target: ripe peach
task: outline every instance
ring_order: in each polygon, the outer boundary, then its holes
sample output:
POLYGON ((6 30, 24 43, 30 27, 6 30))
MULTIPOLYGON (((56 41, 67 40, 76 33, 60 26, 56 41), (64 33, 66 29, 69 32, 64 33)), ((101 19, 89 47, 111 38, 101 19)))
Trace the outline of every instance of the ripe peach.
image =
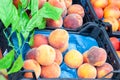
POLYGON ((108 3, 116 6, 120 9, 120 0, 108 0, 108 3))
POLYGON ((57 49, 55 49, 56 55, 54 62, 55 62, 59 65, 62 63, 63 59, 62 53, 57 49))
POLYGON ((89 63, 95 66, 99 66, 103 65, 106 61, 107 57, 107 53, 106 52, 103 48, 99 48, 99 47, 94 46, 90 48, 87 54, 87 58, 88 62, 89 63))
POLYGON ((40 9, 44 4, 47 0, 38 0, 38 8, 40 9))
POLYGON ((42 66, 41 69, 41 77, 46 78, 58 78, 60 76, 61 72, 60 66, 56 63, 54 62, 53 64, 46 66, 42 66))
POLYGON ((72 4, 72 0, 64 0, 65 2, 66 7, 69 8, 72 4))
POLYGON ((56 55, 54 48, 48 45, 42 45, 36 49, 38 50, 38 51, 36 55, 36 59, 39 64, 44 65, 49 65, 53 63, 55 59, 56 55))
POLYGON ((73 50, 68 51, 65 55, 64 57, 64 61, 67 65, 68 66, 71 68, 78 68, 83 62, 83 58, 82 54, 78 51, 73 49, 73 50))
POLYGON ((108 0, 91 0, 91 2, 94 7, 105 8, 108 4, 108 0))
POLYGON ((116 18, 112 17, 107 17, 109 18, 106 18, 102 21, 107 22, 109 22, 112 26, 112 31, 114 32, 118 30, 119 24, 119 23, 116 18))
POLYGON ((67 15, 64 19, 63 24, 65 28, 69 28, 74 29, 81 27, 83 23, 83 20, 81 16, 77 14, 71 14, 67 15))
POLYGON ((25 57, 25 59, 32 59, 36 60, 36 55, 38 51, 37 52, 37 48, 33 48, 31 49, 27 52, 27 53, 25 57))
MULTIPOLYGON (((24 63, 23 68, 26 70, 33 70, 35 73, 37 78, 40 76, 41 72, 41 67, 36 61, 32 59, 27 59, 29 60, 25 60, 24 63)), ((30 72, 26 72, 24 76, 24 77, 29 78, 33 78, 32 73, 30 72)))
POLYGON ((83 54, 83 61, 84 63, 88 63, 87 56, 88 55, 88 51, 85 51, 83 54))
POLYGON ((95 79, 97 75, 97 71, 95 67, 88 63, 85 63, 83 64, 78 68, 77 73, 79 78, 91 78, 95 79))
POLYGON ((30 47, 34 48, 38 48, 40 45, 44 44, 48 44, 48 38, 45 36, 41 34, 35 34, 34 37, 34 42, 32 46, 30 47))
POLYGON ((110 37, 110 40, 115 50, 119 50, 120 47, 119 40, 117 37, 110 37))
POLYGON ((67 50, 69 43, 70 42, 66 42, 64 46, 61 48, 58 49, 62 52, 60 53, 62 53, 67 50))
MULTIPOLYGON (((101 78, 107 74, 108 73, 112 71, 113 71, 113 69, 112 65, 108 63, 104 63, 102 66, 96 67, 97 71, 97 78, 101 78)), ((112 78, 113 74, 112 72, 111 74, 110 74, 104 78, 112 78)))
POLYGON ((98 18, 101 19, 103 18, 103 9, 101 8, 94 7, 94 10, 98 18))
POLYGON ((62 17, 61 16, 59 20, 57 20, 47 19, 46 23, 47 25, 47 27, 59 28, 62 27, 63 21, 62 17))
POLYGON ((48 39, 49 40, 49 44, 55 48, 59 49, 63 47, 66 43, 66 41, 67 43, 69 39, 69 35, 67 31, 63 29, 57 29, 53 31, 52 31, 49 36, 48 39))
POLYGON ((117 54, 120 59, 120 51, 116 51, 117 54))
POLYGON ((104 10, 104 18, 111 17, 115 17, 117 20, 120 16, 120 12, 119 8, 113 5, 111 5, 107 6, 104 10))
POLYGON ((71 5, 68 9, 68 14, 78 14, 82 17, 84 17, 85 14, 84 11, 83 7, 79 4, 75 4, 71 5))

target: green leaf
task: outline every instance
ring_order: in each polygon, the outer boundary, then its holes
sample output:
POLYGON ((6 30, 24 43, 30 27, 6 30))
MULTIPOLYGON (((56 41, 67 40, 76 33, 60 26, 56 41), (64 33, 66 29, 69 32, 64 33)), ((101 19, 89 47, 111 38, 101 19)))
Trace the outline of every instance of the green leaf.
POLYGON ((21 32, 25 40, 28 38, 30 32, 29 31, 25 31, 25 30, 21 32))
POLYGON ((30 0, 31 2, 31 11, 32 17, 38 10, 38 0, 30 0))
POLYGON ((17 36, 19 47, 21 47, 22 43, 22 41, 20 33, 17 32, 17 34, 16 32, 17 36))
POLYGON ((41 22, 40 24, 40 21, 37 25, 39 30, 40 29, 44 29, 46 26, 46 19, 43 18, 41 22))
POLYGON ((28 0, 20 0, 22 4, 22 7, 25 8, 26 8, 28 4, 28 0))
POLYGON ((31 47, 32 46, 34 42, 34 30, 30 36, 30 39, 28 43, 31 47))
POLYGON ((20 54, 17 59, 14 63, 12 67, 9 71, 8 74, 10 74, 18 71, 22 68, 23 64, 24 63, 22 58, 22 54, 20 54))
POLYGON ((58 20, 60 17, 63 11, 62 9, 55 7, 54 7, 47 2, 46 2, 40 10, 39 11, 39 15, 40 13, 42 17, 46 18, 50 18, 54 20, 58 20))
POLYGON ((12 50, 6 54, 1 60, 0 58, 0 69, 8 69, 11 65, 14 59, 14 50, 12 50))

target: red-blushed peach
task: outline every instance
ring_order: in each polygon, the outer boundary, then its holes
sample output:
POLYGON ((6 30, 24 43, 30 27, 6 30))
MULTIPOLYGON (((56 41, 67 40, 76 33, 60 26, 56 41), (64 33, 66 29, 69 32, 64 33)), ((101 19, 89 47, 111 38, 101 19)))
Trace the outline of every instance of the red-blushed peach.
MULTIPOLYGON (((108 63, 104 63, 102 66, 96 67, 97 71, 97 78, 101 78, 107 74, 108 73, 112 71, 113 71, 113 69, 112 65, 108 63)), ((112 72, 111 74, 110 74, 104 78, 112 78, 113 74, 112 72)))
POLYGON ((45 66, 41 66, 41 77, 44 78, 59 78, 60 74, 61 74, 61 70, 59 65, 58 64, 54 62, 55 63, 50 64, 52 65, 45 66))
POLYGON ((101 8, 94 7, 94 10, 98 18, 101 19, 103 18, 103 9, 101 8))
POLYGON ((46 21, 47 27, 59 28, 62 27, 63 22, 63 18, 61 16, 59 20, 57 20, 47 19, 46 21))
POLYGON ((34 36, 33 45, 30 47, 34 48, 38 48, 40 45, 44 44, 48 44, 48 40, 47 36, 45 36, 41 34, 35 34, 34 36))
POLYGON ((105 49, 94 46, 92 47, 88 50, 87 57, 88 63, 89 63, 95 66, 101 66, 105 63, 107 58, 107 54, 105 50, 105 49))
POLYGON ((50 34, 48 38, 49 42, 50 45, 55 48, 59 49, 63 47, 66 43, 66 41, 67 43, 69 39, 69 35, 68 32, 64 29, 57 29, 53 30, 50 34))
POLYGON ((37 52, 38 51, 36 55, 36 59, 39 64, 42 65, 49 65, 53 63, 55 59, 56 55, 55 50, 54 48, 48 45, 41 45, 41 46, 37 48, 37 52))
POLYGON ((80 4, 75 4, 71 5, 68 9, 68 14, 78 14, 82 17, 84 17, 85 14, 84 9, 80 4))
POLYGON ((88 63, 87 57, 88 53, 88 50, 84 52, 83 55, 83 61, 84 63, 88 63))
POLYGON ((2 55, 2 50, 0 48, 0 60, 3 56, 2 55))
POLYGON ((82 54, 78 51, 73 49, 73 50, 68 51, 65 55, 64 57, 64 61, 67 65, 68 66, 71 68, 78 68, 83 62, 83 58, 82 54))
MULTIPOLYGON (((27 59, 29 60, 25 60, 24 63, 23 68, 26 70, 33 70, 35 73, 37 79, 40 75, 41 73, 41 66, 39 65, 40 64, 35 61, 36 60, 31 59, 27 59)), ((33 76, 31 72, 26 72, 24 75, 24 77, 29 78, 33 78, 33 76)))
POLYGON ((82 26, 83 22, 83 19, 80 15, 76 14, 70 14, 66 16, 63 21, 63 24, 65 28, 74 29, 76 29, 82 26))
POLYGON ((59 65, 62 63, 63 59, 62 53, 57 49, 55 49, 56 55, 54 62, 55 62, 59 65))
POLYGON ((88 78, 92 79, 95 79, 97 75, 97 71, 95 67, 92 65, 88 63, 85 63, 83 64, 78 68, 77 73, 79 78, 83 78, 90 79, 88 78))

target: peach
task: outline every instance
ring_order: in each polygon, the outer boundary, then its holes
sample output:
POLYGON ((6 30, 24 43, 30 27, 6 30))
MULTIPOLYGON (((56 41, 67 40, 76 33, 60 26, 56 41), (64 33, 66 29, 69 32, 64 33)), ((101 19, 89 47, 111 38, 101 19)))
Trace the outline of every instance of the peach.
POLYGON ((77 14, 71 14, 67 15, 64 19, 63 24, 65 28, 75 29, 81 27, 83 23, 83 20, 81 16, 77 14))
POLYGON ((106 61, 107 57, 107 53, 106 52, 103 48, 99 48, 99 47, 94 46, 90 48, 87 54, 87 58, 88 62, 89 63, 95 66, 99 66, 103 65, 106 61))
POLYGON ((3 56, 2 55, 2 50, 0 48, 0 60, 3 56))
POLYGON ((110 40, 115 50, 119 50, 120 47, 119 40, 117 37, 110 37, 110 40))
POLYGON ((72 4, 72 0, 64 0, 65 2, 66 7, 69 8, 72 4))
POLYGON ((47 27, 59 28, 62 27, 63 21, 62 17, 61 16, 59 20, 57 20, 47 19, 46 23, 47 25, 47 27))
POLYGON ((68 9, 68 14, 78 14, 82 17, 84 17, 85 13, 83 7, 79 4, 75 4, 71 5, 68 9))
POLYGON ((69 35, 67 31, 63 29, 57 29, 53 31, 52 31, 49 36, 48 38, 49 42, 50 45, 55 48, 59 49, 63 47, 66 43, 66 41, 67 43, 69 39, 69 35))
POLYGON ((117 54, 120 59, 120 51, 116 51, 117 54))
POLYGON ((109 18, 106 18, 102 21, 107 22, 109 22, 112 26, 112 30, 113 32, 117 31, 119 27, 119 23, 116 18, 112 17, 107 17, 109 18))
POLYGON ((53 64, 46 66, 42 66, 41 69, 41 77, 46 78, 58 78, 60 76, 61 72, 60 66, 56 63, 54 62, 53 64))
POLYGON ((32 42, 34 42, 32 46, 30 47, 34 48, 38 48, 40 45, 44 44, 48 44, 48 38, 45 36, 41 34, 35 34, 34 37, 34 41, 32 42))
POLYGON ((73 49, 73 50, 68 51, 65 55, 64 57, 64 61, 67 65, 68 66, 71 68, 78 68, 83 62, 83 58, 82 54, 78 51, 73 49))
POLYGON ((64 46, 61 48, 58 49, 62 52, 60 53, 62 53, 67 50, 69 43, 70 42, 66 42, 64 46))
MULTIPOLYGON (((97 71, 97 78, 101 78, 107 74, 108 73, 112 71, 113 71, 113 69, 112 65, 108 63, 104 63, 102 66, 96 67, 97 71)), ((112 78, 113 74, 112 72, 111 74, 110 74, 104 78, 112 78)))
POLYGON ((85 63, 83 64, 78 68, 77 73, 79 78, 91 78, 95 79, 97 75, 97 71, 95 67, 88 63, 85 63))
MULTIPOLYGON (((41 72, 41 67, 36 61, 32 59, 27 59, 29 60, 25 60, 24 63, 23 68, 26 70, 33 70, 34 71, 37 78, 40 76, 41 72)), ((31 72, 26 72, 24 75, 24 77, 29 78, 33 78, 33 76, 31 72)))
POLYGON ((44 4, 47 0, 38 0, 38 8, 40 9, 44 4))
POLYGON ((13 4, 14 4, 16 8, 18 8, 18 4, 21 4, 20 0, 13 0, 13 4))
POLYGON ((91 0, 91 2, 94 7, 105 8, 108 4, 108 0, 91 0))
POLYGON ((36 55, 36 59, 39 64, 44 65, 49 65, 53 63, 55 59, 56 55, 55 50, 54 48, 48 45, 42 45, 36 49, 38 50, 38 51, 36 55))
POLYGON ((115 17, 117 20, 120 16, 120 12, 119 8, 113 5, 111 5, 107 6, 104 10, 104 18, 111 17, 115 17))
POLYGON ((120 9, 120 0, 108 0, 108 3, 116 6, 120 9))
POLYGON ((83 61, 84 63, 88 63, 87 57, 88 53, 88 50, 84 52, 83 55, 83 61))
POLYGON ((56 55, 54 62, 55 62, 59 65, 62 63, 63 59, 62 53, 57 49, 55 49, 56 55))
POLYGON ((27 52, 27 53, 25 57, 25 59, 32 59, 36 60, 36 55, 38 51, 37 52, 37 48, 33 48, 31 49, 27 52))
POLYGON ((118 29, 120 32, 120 19, 118 19, 119 26, 118 29))
POLYGON ((103 18, 103 9, 101 8, 94 7, 94 10, 98 18, 101 19, 103 18))

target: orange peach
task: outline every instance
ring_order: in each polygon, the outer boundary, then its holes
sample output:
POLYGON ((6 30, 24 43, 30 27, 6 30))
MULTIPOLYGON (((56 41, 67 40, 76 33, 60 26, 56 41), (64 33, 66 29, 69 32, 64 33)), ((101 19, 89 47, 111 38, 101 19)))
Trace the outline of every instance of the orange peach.
POLYGON ((72 0, 64 0, 65 2, 66 7, 69 8, 72 4, 72 0))
MULTIPOLYGON (((33 70, 34 71, 37 78, 40 76, 41 72, 41 67, 36 61, 32 59, 27 59, 29 60, 25 60, 24 63, 23 68, 26 70, 33 70)), ((33 78, 33 76, 31 72, 26 72, 24 75, 24 77, 29 78, 33 78)))
POLYGON ((36 49, 38 50, 38 51, 36 55, 36 59, 39 64, 44 65, 49 65, 53 63, 55 59, 56 55, 55 50, 54 48, 48 45, 42 45, 36 49))
POLYGON ((62 17, 61 16, 59 20, 57 20, 47 19, 46 21, 47 27, 59 28, 62 27, 63 21, 62 17))
POLYGON ((119 27, 119 23, 116 18, 112 17, 107 17, 109 18, 106 18, 102 21, 107 22, 109 22, 112 26, 112 30, 113 32, 117 31, 119 27))
POLYGON ((120 59, 120 51, 116 51, 117 54, 120 59))
POLYGON ((103 18, 103 9, 101 8, 94 7, 94 10, 98 18, 101 19, 103 18))
POLYGON ((33 45, 30 47, 34 48, 38 48, 40 45, 44 44, 48 44, 48 38, 45 36, 41 34, 35 34, 34 37, 33 45))
POLYGON ((69 35, 67 31, 63 29, 57 29, 53 31, 52 31, 49 36, 48 38, 49 42, 49 44, 55 48, 59 49, 63 47, 65 47, 63 46, 67 43, 65 42, 68 42, 69 38, 69 35))
POLYGON ((90 78, 95 79, 97 75, 97 71, 95 67, 88 63, 85 63, 83 64, 78 68, 77 73, 79 78, 87 78, 85 79, 90 78))
POLYGON ((68 51, 65 55, 64 57, 64 61, 67 65, 68 66, 71 68, 78 68, 83 62, 83 58, 82 54, 78 51, 73 49, 73 50, 68 51))
POLYGON ((41 77, 44 78, 58 78, 60 76, 61 72, 60 66, 56 63, 54 62, 53 64, 46 66, 42 66, 41 69, 41 77))
POLYGON ((120 19, 118 19, 119 26, 118 29, 120 32, 120 19))
POLYGON ((103 65, 106 61, 107 57, 107 53, 106 52, 103 48, 99 48, 99 47, 94 46, 90 48, 87 54, 87 58, 88 62, 89 63, 95 66, 99 66, 103 65))
POLYGON ((84 17, 85 14, 84 9, 80 4, 75 4, 71 5, 68 9, 68 14, 78 14, 82 17, 84 17))
MULTIPOLYGON (((112 65, 108 63, 104 63, 102 66, 96 67, 97 71, 97 78, 101 78, 107 74, 108 73, 112 71, 113 71, 113 69, 112 65)), ((112 78, 113 74, 112 72, 111 74, 110 74, 104 78, 112 78)))
POLYGON ((64 19, 63 24, 65 28, 74 29, 81 27, 83 23, 83 19, 80 15, 76 14, 71 14, 67 15, 64 19))
POLYGON ((59 65, 62 63, 63 59, 62 53, 57 49, 55 49, 56 55, 54 62, 55 62, 59 65))
POLYGON ((115 17, 117 20, 120 16, 120 12, 119 8, 113 5, 111 5, 107 6, 104 10, 104 18, 113 17, 115 17))
POLYGON ((38 8, 40 9, 44 4, 47 0, 38 0, 38 8))
POLYGON ((108 3, 116 6, 120 9, 120 0, 108 0, 108 3))

